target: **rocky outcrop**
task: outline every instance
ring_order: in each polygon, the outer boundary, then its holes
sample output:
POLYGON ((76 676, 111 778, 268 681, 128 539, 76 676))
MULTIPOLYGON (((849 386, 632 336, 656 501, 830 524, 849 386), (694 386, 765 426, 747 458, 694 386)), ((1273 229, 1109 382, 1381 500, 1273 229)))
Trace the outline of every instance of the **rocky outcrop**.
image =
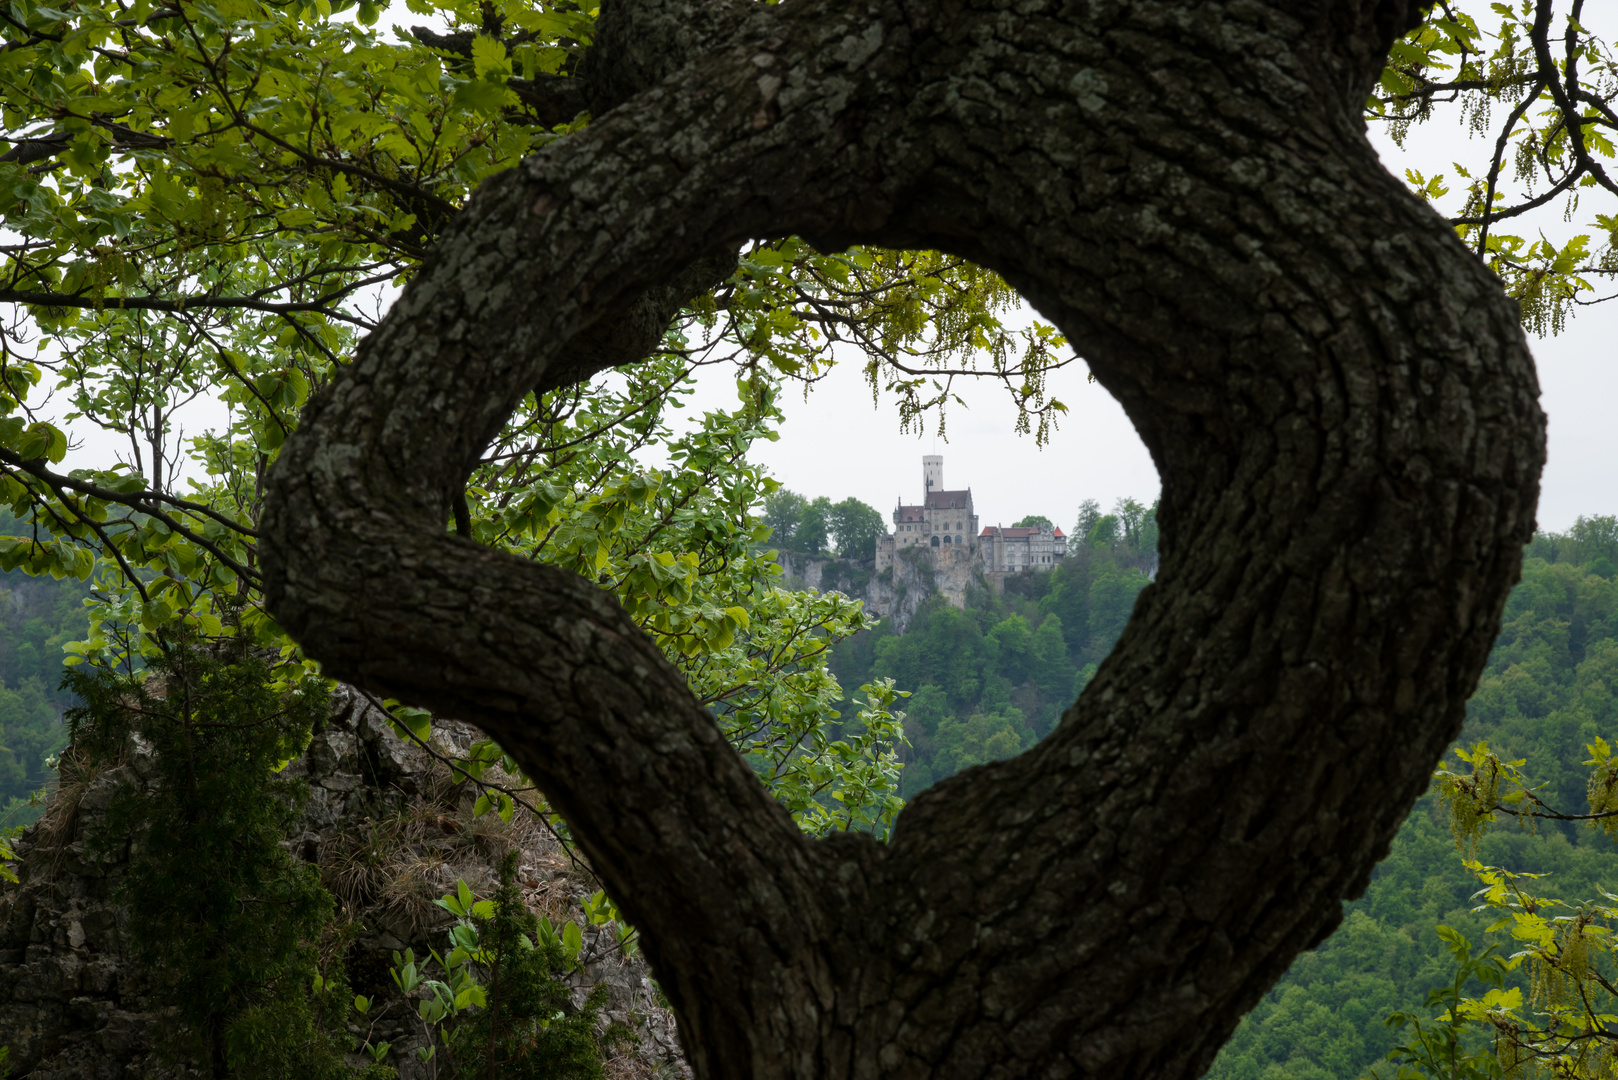
MULTIPOLYGON (((582 899, 598 888, 533 817, 519 812, 508 824, 494 814, 472 815, 476 792, 455 781, 448 768, 415 744, 398 738, 380 712, 347 686, 338 688, 329 720, 282 775, 306 777, 310 793, 291 851, 317 865, 356 936, 344 957, 354 991, 377 1001, 367 1016, 351 1016, 350 1031, 357 1039, 393 1043, 387 1059, 403 1080, 423 1080, 433 1073, 413 1052, 426 1042, 413 1005, 394 990, 389 972, 393 950, 440 948, 450 917, 431 902, 463 879, 479 894, 492 891, 499 858, 515 847, 526 903, 556 922, 579 915, 582 899)), ((19 884, 0 891, 0 1045, 10 1045, 9 1077, 36 1080, 141 1080, 196 1075, 193 1070, 158 1063, 151 1038, 169 1012, 127 957, 128 919, 116 899, 129 845, 107 845, 99 834, 118 791, 151 782, 155 773, 152 752, 134 735, 119 760, 76 770, 70 762, 45 814, 17 843, 19 884)), ((581 917, 583 967, 571 979, 578 1002, 597 984, 606 984, 608 1001, 601 1021, 627 1025, 639 1041, 606 1064, 614 1080, 651 1076, 689 1076, 675 1040, 673 1015, 660 1006, 643 960, 622 956, 610 927, 597 928, 581 917)), ((464 725, 440 723, 434 733, 445 751, 463 749, 480 735, 464 725)))
POLYGON ((782 551, 777 556, 789 583, 826 592, 837 591, 864 602, 867 613, 888 619, 895 632, 903 634, 922 605, 930 596, 941 595, 957 608, 965 608, 968 590, 992 588, 981 564, 966 548, 942 548, 908 547, 896 553, 893 566, 877 572, 871 562, 831 559, 782 551))

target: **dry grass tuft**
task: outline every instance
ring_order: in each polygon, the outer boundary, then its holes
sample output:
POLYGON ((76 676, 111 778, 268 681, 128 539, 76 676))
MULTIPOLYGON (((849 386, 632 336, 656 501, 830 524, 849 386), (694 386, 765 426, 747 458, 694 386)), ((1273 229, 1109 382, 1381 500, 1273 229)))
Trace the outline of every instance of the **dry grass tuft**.
POLYGON ((388 913, 406 926, 412 938, 447 921, 450 916, 435 904, 436 900, 454 889, 457 875, 443 859, 430 855, 414 857, 388 867, 379 898, 388 913))
POLYGON ((525 814, 514 815, 510 822, 503 821, 498 814, 492 812, 465 822, 466 829, 462 835, 470 848, 483 858, 497 865, 509 851, 523 849, 525 814))
POLYGON ((382 867, 362 857, 349 857, 330 865, 322 865, 320 869, 322 884, 349 910, 354 910, 372 902, 377 898, 386 880, 386 876, 382 867))
POLYGON ((619 1051, 602 1062, 606 1080, 655 1080, 658 1071, 632 1052, 619 1051))
POLYGON ((350 911, 378 900, 388 879, 387 864, 397 858, 402 839, 408 839, 408 821, 398 817, 364 822, 360 831, 347 832, 333 839, 322 850, 319 865, 322 882, 350 911))
POLYGON ((33 839, 35 846, 44 851, 59 852, 72 842, 77 825, 80 802, 91 785, 104 774, 125 764, 125 754, 95 757, 79 747, 70 744, 63 752, 58 762, 58 777, 33 839))
POLYGON ((602 1062, 607 1080, 680 1080, 683 1074, 681 1068, 673 1062, 667 1061, 655 1065, 645 1057, 636 1053, 632 1046, 621 1046, 602 1062))
POLYGON ((462 800, 464 781, 448 767, 435 760, 430 767, 418 781, 420 793, 420 801, 424 809, 435 814, 456 810, 462 800))

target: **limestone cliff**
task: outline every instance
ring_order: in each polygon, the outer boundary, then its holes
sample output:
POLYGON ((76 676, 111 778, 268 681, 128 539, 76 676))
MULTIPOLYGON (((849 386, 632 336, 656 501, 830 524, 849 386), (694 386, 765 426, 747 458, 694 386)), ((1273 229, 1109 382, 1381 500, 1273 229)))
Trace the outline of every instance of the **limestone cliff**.
POLYGON ((964 608, 969 588, 991 588, 980 562, 965 548, 937 549, 914 547, 899 550, 891 567, 878 572, 869 561, 845 560, 781 551, 778 557, 788 583, 827 592, 836 591, 863 602, 868 613, 888 619, 896 633, 904 633, 922 604, 937 593, 958 608, 964 608))

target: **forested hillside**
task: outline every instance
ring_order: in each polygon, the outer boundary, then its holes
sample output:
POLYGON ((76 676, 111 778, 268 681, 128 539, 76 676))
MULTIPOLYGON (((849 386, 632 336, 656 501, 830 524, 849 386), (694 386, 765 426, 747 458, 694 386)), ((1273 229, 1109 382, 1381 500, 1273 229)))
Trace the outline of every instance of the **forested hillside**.
POLYGON ((71 696, 60 688, 65 643, 85 636, 87 616, 83 604, 88 586, 72 578, 31 577, 19 571, 0 575, 0 827, 27 823, 37 817, 40 808, 26 806, 29 794, 42 786, 52 773, 46 762, 66 745, 68 732, 60 717, 71 696))
MULTIPOLYGON (((1157 563, 1155 510, 1126 498, 1115 514, 1103 515, 1093 500, 1081 507, 1073 535, 1085 538, 1053 572, 1028 571, 1006 578, 1003 594, 975 589, 964 612, 935 596, 901 637, 885 622, 836 645, 831 667, 844 689, 887 677, 912 695, 900 705, 907 712, 903 792, 908 796, 971 765, 1014 755, 1047 734, 1111 649, 1157 563)), ((845 699, 844 713, 851 716, 858 708, 845 699)))

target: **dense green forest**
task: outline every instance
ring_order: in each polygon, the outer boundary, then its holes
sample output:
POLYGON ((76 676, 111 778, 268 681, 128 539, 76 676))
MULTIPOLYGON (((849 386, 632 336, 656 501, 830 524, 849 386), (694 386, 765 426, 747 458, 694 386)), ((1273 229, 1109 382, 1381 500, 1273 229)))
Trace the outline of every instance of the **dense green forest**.
POLYGON ((888 531, 885 519, 877 510, 857 499, 851 497, 834 504, 825 496, 810 499, 783 488, 768 495, 764 503, 762 521, 771 528, 771 543, 777 547, 809 554, 833 553, 847 559, 872 560, 878 538, 888 531))
MULTIPOLYGON (((902 781, 907 796, 970 765, 1012 755, 1048 733, 1115 642, 1156 562, 1153 512, 1102 515, 1092 502, 1083 509, 1074 534, 1087 537, 1054 572, 1021 574, 1007 579, 1003 595, 974 592, 963 612, 934 597, 902 637, 884 623, 835 646, 832 668, 845 688, 888 676, 913 695, 903 703, 910 746, 902 781)), ((1448 924, 1480 944, 1498 913, 1472 913, 1477 882, 1463 866, 1442 807, 1429 795, 1420 801, 1362 899, 1347 905, 1342 927, 1317 949, 1303 955, 1242 1025, 1207 1075, 1210 1080, 1357 1080, 1372 1073, 1394 1076, 1384 1057, 1402 1037, 1382 1021, 1398 1009, 1420 1012, 1426 991, 1451 979, 1454 962, 1435 929, 1448 924)), ((1618 733, 1618 518, 1582 518, 1568 534, 1540 534, 1525 552, 1523 579, 1510 598, 1500 639, 1469 710, 1462 744, 1485 740, 1506 759, 1526 758, 1547 802, 1570 813, 1583 811, 1590 741, 1618 733)), ((1484 837, 1478 856, 1485 864, 1549 875, 1549 891, 1570 900, 1618 890, 1618 846, 1601 832, 1552 821, 1532 835, 1505 824, 1484 837)))
POLYGON ((0 575, 0 827, 27 823, 39 815, 40 807, 28 805, 30 793, 42 787, 53 773, 47 762, 67 744, 67 729, 60 719, 72 696, 61 688, 64 644, 85 636, 87 618, 83 603, 89 586, 72 578, 31 577, 19 571, 0 575))

